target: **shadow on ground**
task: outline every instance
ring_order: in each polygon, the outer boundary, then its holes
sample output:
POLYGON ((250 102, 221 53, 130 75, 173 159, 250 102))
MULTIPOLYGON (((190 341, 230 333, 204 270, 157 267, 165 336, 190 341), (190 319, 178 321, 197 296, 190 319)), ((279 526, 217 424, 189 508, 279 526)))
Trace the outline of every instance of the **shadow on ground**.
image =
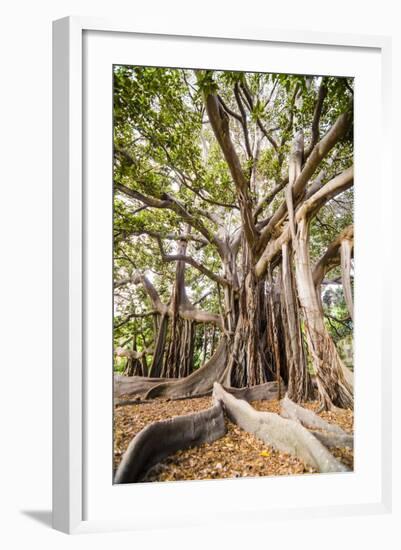
POLYGON ((22 510, 21 513, 26 516, 34 520, 39 523, 48 527, 52 527, 52 511, 50 510, 22 510))

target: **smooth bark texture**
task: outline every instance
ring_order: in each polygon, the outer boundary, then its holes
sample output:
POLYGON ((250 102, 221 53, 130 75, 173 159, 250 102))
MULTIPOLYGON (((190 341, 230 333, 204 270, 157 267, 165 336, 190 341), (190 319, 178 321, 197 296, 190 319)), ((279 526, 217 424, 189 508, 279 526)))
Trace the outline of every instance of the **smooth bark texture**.
POLYGON ((257 236, 252 214, 252 204, 249 192, 249 182, 246 178, 242 169, 241 164, 230 136, 229 117, 221 107, 218 100, 217 96, 213 94, 207 94, 205 98, 205 107, 214 133, 224 155, 238 193, 238 200, 246 238, 251 250, 255 243, 257 236))
POLYGON ((305 401, 312 396, 312 389, 309 375, 307 368, 301 330, 298 302, 295 289, 295 283, 292 268, 292 263, 289 251, 289 245, 284 244, 282 251, 282 298, 285 306, 286 326, 286 333, 285 337, 287 342, 288 393, 293 400, 297 402, 305 401))
POLYGON ((313 279, 315 286, 320 309, 323 310, 321 302, 321 285, 327 273, 334 268, 341 264, 342 268, 342 279, 344 295, 351 317, 353 316, 353 304, 351 284, 350 280, 351 258, 353 247, 354 227, 351 225, 345 228, 329 245, 323 255, 316 264, 313 270, 313 279))
MULTIPOLYGON (((224 390, 232 395, 238 399, 244 400, 248 402, 256 401, 261 400, 268 401, 277 399, 279 386, 277 381, 267 382, 267 383, 251 387, 243 388, 230 388, 224 387, 224 390)), ((284 384, 281 384, 281 389, 285 392, 285 388, 284 384)))
POLYGON ((122 395, 140 395, 147 392, 151 387, 160 382, 166 380, 162 378, 154 378, 135 376, 125 376, 114 374, 114 394, 117 398, 122 395))
POLYGON ((342 280, 344 296, 350 316, 352 320, 354 319, 353 300, 351 281, 351 260, 353 244, 350 239, 343 239, 341 243, 341 260, 342 280))
MULTIPOLYGON (((350 188, 353 183, 353 167, 350 167, 327 183, 301 204, 295 211, 295 221, 297 224, 299 220, 307 216, 310 218, 326 203, 332 198, 350 188)), ((256 264, 255 271, 258 278, 263 277, 267 270, 269 264, 273 262, 277 256, 281 251, 282 245, 291 239, 291 233, 288 221, 282 228, 278 237, 268 242, 256 264)))
POLYGON ((347 434, 343 435, 317 430, 309 430, 311 434, 315 436, 326 448, 338 447, 342 448, 347 447, 353 450, 354 444, 354 439, 352 435, 347 434))
POLYGON ((297 244, 295 255, 295 269, 298 293, 306 330, 308 345, 316 375, 319 397, 323 408, 328 409, 335 405, 347 408, 353 408, 352 373, 346 378, 346 373, 348 369, 344 366, 333 341, 327 332, 317 298, 310 265, 309 246, 309 219, 304 217, 298 221, 297 244))
MULTIPOLYGON (((135 274, 130 281, 134 284, 142 283, 144 288, 150 299, 154 307, 161 315, 166 314, 171 318, 175 313, 172 305, 168 306, 163 304, 158 293, 153 285, 145 275, 139 274, 135 274)), ((221 317, 216 314, 201 310, 195 307, 188 302, 180 304, 179 315, 184 319, 199 322, 209 322, 218 326, 222 327, 221 317)))
MULTIPOLYGON (((274 381, 252 387, 240 388, 227 387, 223 386, 225 391, 233 395, 238 399, 244 400, 248 402, 257 401, 269 401, 277 399, 279 386, 277 382, 274 381)), ((116 396, 113 403, 117 406, 123 406, 127 405, 152 403, 152 399, 144 399, 139 396, 132 399, 120 399, 116 396)), ((205 393, 201 393, 194 395, 174 397, 172 398, 167 397, 165 401, 174 401, 199 398, 209 396, 212 394, 212 388, 205 393)), ((282 381, 281 386, 282 391, 286 392, 286 387, 282 381)))
MULTIPOLYGON (((277 393, 280 399, 282 379, 291 399, 298 403, 317 396, 312 387, 310 372, 316 375, 317 394, 323 408, 353 406, 353 374, 343 364, 325 324, 320 294, 321 281, 332 265, 341 263, 344 296, 352 318, 351 258, 353 242, 352 226, 341 233, 312 271, 309 242, 311 221, 321 208, 353 185, 353 166, 345 167, 352 156, 351 136, 352 106, 347 102, 338 104, 345 109, 332 124, 332 97, 336 95, 328 77, 314 83, 312 77, 306 77, 302 85, 298 79, 291 88, 275 80, 270 97, 260 104, 259 96, 266 92, 267 81, 257 92, 244 75, 221 80, 210 71, 195 70, 190 88, 197 88, 204 104, 200 111, 185 110, 194 98, 190 93, 178 109, 176 123, 179 128, 184 113, 190 116, 192 132, 197 132, 192 116, 199 116, 201 159, 189 141, 187 149, 181 151, 178 138, 165 143, 162 136, 156 139, 141 128, 135 129, 150 146, 146 151, 152 160, 148 170, 158 167, 160 184, 166 179, 168 194, 162 185, 146 186, 147 171, 143 181, 135 179, 126 186, 127 174, 115 184, 115 190, 138 209, 167 209, 174 214, 174 226, 167 219, 160 225, 145 230, 133 223, 137 235, 144 233, 158 242, 162 262, 177 262, 175 279, 169 300, 162 301, 151 281, 145 275, 135 274, 127 283, 142 284, 151 303, 157 325, 153 341, 154 355, 148 374, 157 380, 147 382, 137 377, 124 387, 149 399, 160 396, 173 399, 209 393, 216 380, 230 388, 263 388, 265 382, 278 381, 277 393), (188 299, 185 284, 185 269, 189 264, 209 280, 204 286, 214 299, 202 310, 188 299), (213 161, 215 155, 226 166, 227 190, 230 197, 224 200, 225 187, 213 190, 203 186, 209 167, 203 172, 196 163, 213 161), (208 357, 208 326, 203 327, 203 340, 199 341, 198 323, 210 323, 220 338, 220 344, 212 358, 194 373, 194 349, 208 357), (277 86, 284 95, 277 127, 269 126, 274 117, 268 106, 277 86), (178 246, 164 250, 164 239, 176 241, 178 246), (205 244, 209 247, 204 256, 199 251, 205 244), (293 145, 288 156, 288 142, 293 136, 293 145), (230 94, 218 93, 221 86, 230 94), (308 128, 299 129, 309 119, 308 128), (153 159, 152 148, 158 152, 153 159), (304 149, 304 130, 307 144, 304 149)), ((136 173, 138 161, 132 153, 137 145, 128 143, 122 147, 115 146, 116 158, 136 173)), ((154 115, 160 114, 159 97, 154 115)), ((126 283, 125 279, 116 283, 116 289, 126 283)), ((142 372, 136 363, 132 373, 142 372)), ((184 90, 189 85, 184 74, 184 90)), ((317 237, 312 244, 322 246, 317 237)))
MULTIPOLYGON (((294 202, 296 207, 306 186, 312 177, 320 162, 327 156, 330 151, 340 140, 348 130, 351 120, 350 112, 347 112, 340 115, 335 123, 321 140, 316 144, 293 184, 293 188, 294 202)), ((286 203, 284 202, 276 211, 262 232, 258 244, 259 250, 263 250, 267 244, 274 231, 274 228, 282 222, 286 214, 286 203)))
POLYGON ((218 403, 209 409, 197 413, 152 423, 139 432, 130 443, 115 474, 114 483, 119 484, 140 482, 149 470, 153 466, 171 454, 179 450, 214 441, 226 434, 226 429, 222 407, 218 403))
POLYGON ((114 394, 116 398, 122 395, 137 396, 143 396, 143 400, 161 396, 171 398, 177 398, 201 395, 206 395, 212 391, 213 383, 217 380, 223 380, 227 364, 227 346, 224 337, 218 345, 216 350, 212 357, 200 368, 190 375, 180 379, 156 378, 151 378, 134 376, 130 377, 114 375, 114 394))
POLYGON ((345 228, 329 245, 323 255, 316 264, 313 271, 313 280, 316 287, 318 289, 323 281, 324 278, 329 271, 341 263, 340 254, 341 242, 346 239, 353 242, 354 232, 353 224, 345 228))
POLYGON ((281 407, 280 414, 285 418, 300 422, 304 427, 308 429, 326 446, 330 447, 334 446, 343 447, 348 447, 353 448, 353 435, 349 434, 336 425, 327 422, 312 411, 296 404, 286 395, 281 402, 281 407))
POLYGON ((163 365, 165 348, 167 335, 168 323, 168 317, 166 312, 157 318, 156 325, 156 341, 154 353, 152 363, 150 367, 149 374, 150 377, 161 377, 163 370, 163 365))
POLYGON ((318 439, 299 423, 292 420, 285 419, 274 413, 256 411, 250 404, 245 401, 236 399, 233 395, 226 392, 220 384, 215 382, 213 392, 214 400, 223 404, 225 410, 231 420, 246 431, 253 434, 267 444, 278 450, 295 456, 320 472, 343 472, 348 470, 346 466, 337 460, 318 439))

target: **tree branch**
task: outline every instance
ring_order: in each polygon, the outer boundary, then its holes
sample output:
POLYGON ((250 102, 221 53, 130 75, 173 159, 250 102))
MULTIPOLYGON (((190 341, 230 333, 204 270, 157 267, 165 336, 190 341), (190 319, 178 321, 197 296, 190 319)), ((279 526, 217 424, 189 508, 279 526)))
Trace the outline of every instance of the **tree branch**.
MULTIPOLYGON (((297 223, 304 217, 311 217, 327 202, 336 195, 341 193, 350 187, 353 183, 353 167, 351 167, 338 176, 337 176, 327 183, 318 191, 302 204, 296 211, 295 219, 297 223)), ((267 267, 281 251, 282 245, 291 238, 290 224, 287 222, 280 234, 276 239, 269 242, 266 247, 256 265, 255 272, 259 278, 266 273, 267 267)))
POLYGON ((160 237, 156 237, 159 247, 163 261, 167 262, 182 261, 192 266, 212 280, 219 284, 226 286, 230 283, 224 278, 214 273, 210 270, 198 262, 193 258, 185 254, 177 254, 171 255, 164 252, 162 241, 160 237))
POLYGON ((144 318, 150 316, 151 316, 157 313, 158 312, 153 310, 148 312, 142 313, 131 313, 124 318, 123 320, 118 323, 114 325, 114 329, 117 329, 123 326, 129 322, 132 318, 144 318))
POLYGON ((273 190, 260 200, 254 212, 254 217, 256 221, 257 216, 262 212, 265 206, 269 204, 282 189, 287 185, 288 181, 288 177, 286 177, 279 183, 273 188, 273 190))
MULTIPOLYGON (((274 139, 264 126, 259 117, 257 117, 256 121, 259 128, 263 134, 274 148, 277 153, 278 150, 278 145, 274 139)), ((241 89, 244 94, 249 106, 250 111, 252 112, 254 107, 252 96, 246 83, 241 84, 241 89)))
POLYGON ((315 265, 313 272, 313 281, 316 288, 318 288, 321 284, 326 274, 332 269, 341 264, 340 255, 340 251, 341 243, 344 239, 353 240, 353 224, 345 228, 328 246, 325 252, 315 265))
POLYGON ((312 123, 311 134, 312 132, 310 145, 305 149, 305 161, 309 156, 313 149, 319 140, 320 135, 319 128, 320 119, 323 107, 324 100, 327 94, 327 89, 325 84, 325 80, 323 77, 318 92, 317 100, 315 105, 312 123))
POLYGON ((247 125, 246 114, 239 92, 238 83, 235 83, 234 88, 234 93, 237 104, 241 113, 241 117, 240 121, 242 126, 247 154, 250 159, 253 158, 251 147, 250 148, 249 135, 247 125))
MULTIPOLYGON (((322 139, 316 144, 302 169, 293 186, 294 204, 297 205, 307 184, 313 175, 319 164, 323 159, 345 134, 348 129, 352 119, 350 111, 340 115, 334 124, 322 139)), ((273 232, 275 226, 283 221, 287 211, 285 200, 272 217, 266 227, 262 231, 258 245, 258 251, 262 250, 266 245, 273 232)))
POLYGON ((145 195, 124 185, 119 183, 115 183, 115 189, 123 194, 150 206, 156 208, 164 208, 172 210, 180 216, 183 220, 201 233, 209 242, 214 244, 220 253, 222 252, 222 242, 214 235, 209 231, 199 218, 193 215, 178 201, 167 194, 163 194, 161 199, 145 195))
POLYGON ((163 234, 158 232, 144 229, 133 231, 125 234, 125 238, 132 236, 136 236, 147 235, 153 238, 159 237, 163 239, 175 241, 179 241, 194 242, 199 243, 206 246, 209 242, 206 238, 195 235, 190 233, 186 234, 177 234, 171 233, 163 234))
POLYGON ((220 146, 227 163, 238 193, 238 198, 244 229, 245 236, 252 250, 257 238, 257 233, 253 222, 251 197, 249 195, 249 183, 245 177, 241 165, 230 136, 228 116, 220 105, 216 95, 208 93, 204 99, 207 112, 213 131, 220 146))

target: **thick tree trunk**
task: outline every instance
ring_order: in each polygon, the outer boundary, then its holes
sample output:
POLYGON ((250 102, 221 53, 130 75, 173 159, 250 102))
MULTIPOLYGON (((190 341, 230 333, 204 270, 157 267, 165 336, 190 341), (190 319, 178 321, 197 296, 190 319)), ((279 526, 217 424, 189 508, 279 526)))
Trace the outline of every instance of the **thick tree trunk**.
POLYGON ((223 336, 213 356, 200 368, 187 377, 180 379, 167 381, 161 380, 148 386, 148 390, 144 397, 148 399, 161 396, 172 398, 193 396, 210 392, 215 381, 224 381, 227 368, 227 342, 223 336))
POLYGON ((240 284, 236 309, 237 313, 234 328, 234 334, 229 343, 228 376, 224 385, 238 387, 246 387, 258 385, 272 380, 276 380, 279 375, 280 355, 279 342, 280 338, 278 333, 281 322, 277 316, 280 315, 280 308, 275 308, 275 301, 273 284, 267 284, 265 280, 260 280, 255 276, 254 267, 254 257, 244 236, 242 242, 242 263, 241 268, 242 280, 240 284))
POLYGON ((152 354, 154 350, 146 349, 140 352, 136 352, 135 345, 133 350, 129 350, 122 348, 117 348, 115 351, 116 355, 120 357, 127 357, 127 362, 126 367, 124 371, 124 375, 130 377, 140 377, 147 376, 147 371, 146 354, 152 354))
POLYGON ((226 280, 230 281, 230 285, 226 285, 224 288, 224 311, 221 312, 224 319, 224 329, 231 335, 234 333, 237 323, 239 315, 239 305, 238 296, 239 282, 236 263, 238 248, 238 246, 226 244, 223 265, 224 276, 226 280))
POLYGON ((265 283, 257 281, 251 269, 246 276, 240 289, 239 310, 239 316, 230 350, 228 366, 229 377, 226 381, 226 385, 237 387, 255 386, 273 379, 273 355, 269 345, 267 332, 268 326, 268 320, 265 315, 269 309, 266 303, 265 283))
POLYGON ((181 378, 187 376, 193 372, 193 357, 195 333, 194 328, 194 321, 183 319, 178 316, 173 318, 170 336, 163 369, 162 376, 168 378, 181 378))
MULTIPOLYGON (((170 329, 168 332, 168 320, 167 313, 162 314, 159 328, 156 340, 157 359, 152 366, 150 376, 161 376, 167 378, 179 378, 187 376, 193 371, 193 355, 195 334, 194 327, 194 321, 183 314, 183 312, 187 311, 191 306, 186 294, 185 283, 185 261, 178 261, 176 267, 175 283, 172 294, 171 305, 168 312, 171 319, 170 329), (166 347, 166 338, 169 331, 169 339, 166 347), (160 364, 164 357, 163 367, 160 370, 160 364)), ((185 256, 187 248, 187 240, 179 241, 177 251, 179 256, 185 256)))
POLYGON ((286 341, 288 377, 288 394, 291 399, 296 402, 307 401, 312 395, 312 387, 306 363, 298 304, 292 267, 292 256, 290 244, 284 243, 282 247, 282 296, 286 321, 286 332, 284 336, 286 341))
POLYGON ((267 332, 270 347, 273 351, 276 379, 278 384, 278 399, 281 399, 281 360, 279 340, 280 339, 279 330, 279 324, 277 316, 277 313, 281 314, 281 309, 276 307, 275 298, 275 289, 273 283, 271 268, 269 268, 269 292, 268 308, 269 330, 267 332))
MULTIPOLYGON (((123 377, 115 377, 114 388, 116 396, 124 394, 139 395, 146 393, 151 390, 150 394, 151 398, 159 395, 178 396, 186 396, 192 393, 196 394, 210 392, 214 381, 221 378, 226 367, 225 361, 226 357, 226 342, 223 338, 215 353, 204 366, 192 373, 194 334, 193 323, 179 318, 179 322, 188 325, 178 336, 178 344, 175 348, 179 354, 171 365, 177 365, 179 370, 170 372, 170 376, 166 376, 164 368, 161 377, 156 376, 144 377, 137 376, 131 377, 129 382, 123 377), (174 382, 183 382, 175 388, 174 382), (205 380, 201 380, 204 374, 205 380)), ((159 330, 156 348, 164 337, 164 328, 159 330)), ((163 318, 159 327, 167 326, 167 318, 163 318)), ((163 358, 163 352, 160 357, 163 358)))
POLYGON ((208 348, 208 329, 206 324, 205 323, 203 333, 202 352, 202 363, 205 363, 206 361, 207 352, 208 348))
POLYGON ((351 262, 353 243, 350 239, 343 239, 341 243, 341 260, 342 280, 344 296, 350 316, 353 321, 354 318, 353 303, 353 299, 351 283, 351 262))
POLYGON ((166 312, 157 317, 161 317, 159 319, 155 319, 156 343, 152 362, 150 367, 149 374, 150 377, 158 377, 162 376, 163 372, 163 364, 165 348, 167 331, 168 325, 168 316, 166 312))
POLYGON ((136 353, 137 351, 136 334, 134 334, 132 344, 132 354, 127 355, 127 361, 126 366, 124 370, 124 375, 129 376, 143 376, 148 373, 142 371, 142 363, 140 357, 138 357, 136 353))
POLYGON ((353 408, 353 394, 350 375, 347 373, 348 369, 344 366, 333 341, 327 332, 317 298, 311 270, 309 252, 309 217, 303 217, 298 222, 295 252, 295 269, 298 294, 304 319, 308 345, 316 375, 319 398, 323 407, 329 409, 334 405, 347 408, 353 408))

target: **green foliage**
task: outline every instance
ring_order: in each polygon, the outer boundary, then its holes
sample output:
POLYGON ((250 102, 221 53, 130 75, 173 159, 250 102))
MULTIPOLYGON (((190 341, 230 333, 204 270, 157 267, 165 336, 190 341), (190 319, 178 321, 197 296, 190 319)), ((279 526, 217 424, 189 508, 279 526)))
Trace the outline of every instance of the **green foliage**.
MULTIPOLYGON (((114 211, 114 279, 119 281, 139 272, 148 274, 165 304, 169 302, 175 278, 176 262, 163 262, 155 235, 160 236, 165 254, 176 254, 177 242, 174 236, 188 233, 188 220, 177 210, 151 207, 117 192, 119 183, 152 198, 164 200, 168 197, 180 205, 198 224, 192 224, 192 240, 188 241, 187 254, 213 272, 222 275, 222 261, 214 245, 204 243, 204 232, 214 235, 234 232, 241 224, 238 195, 227 163, 212 131, 205 112, 203 100, 209 94, 217 94, 229 111, 230 134, 242 169, 246 177, 254 176, 249 192, 254 206, 274 189, 288 173, 288 158, 294 133, 303 128, 306 145, 310 140, 314 109, 323 78, 293 75, 125 66, 116 65, 114 69, 114 140, 115 158, 113 175, 115 186, 114 211), (242 115, 241 106, 245 114, 245 121, 251 148, 259 140, 259 153, 255 162, 249 161, 244 140, 244 124, 238 120, 242 115), (261 128, 268 133, 277 148, 264 136, 261 128)), ((153 308, 141 285, 118 288, 115 298, 115 344, 130 346, 135 334, 139 351, 154 340, 153 316, 131 318, 121 325, 130 314, 142 315, 153 308)), ((353 193, 348 191, 321 209, 311 224, 311 255, 314 263, 328 244, 353 219, 353 193)), ((323 77, 327 92, 320 119, 320 135, 324 134, 342 112, 349 109, 352 103, 352 78, 323 77)), ((195 302, 207 294, 201 304, 202 310, 219 312, 217 284, 193 267, 187 264, 185 274, 188 297, 195 302)), ((352 163, 352 131, 335 149, 335 162, 324 162, 322 166, 327 171, 326 182, 352 163)), ((269 218, 284 199, 282 191, 263 206, 256 222, 269 218)), ((198 330, 196 338, 195 362, 198 367, 201 360, 202 337, 198 330)), ((115 368, 123 368, 120 359, 115 368)))
POLYGON ((322 298, 323 307, 325 318, 326 327, 333 339, 335 343, 337 343, 346 338, 352 337, 353 331, 353 324, 348 312, 342 289, 340 285, 329 285, 329 287, 324 290, 322 298))

